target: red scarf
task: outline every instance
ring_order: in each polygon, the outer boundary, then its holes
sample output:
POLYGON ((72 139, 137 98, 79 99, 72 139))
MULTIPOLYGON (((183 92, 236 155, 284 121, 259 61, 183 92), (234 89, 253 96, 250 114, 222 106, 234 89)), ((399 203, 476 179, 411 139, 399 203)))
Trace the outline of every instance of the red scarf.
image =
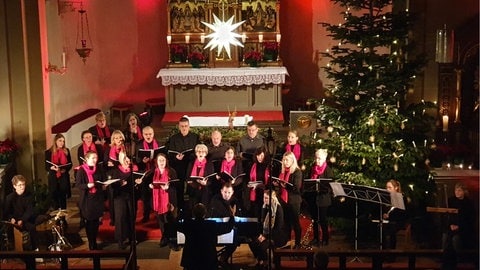
MULTIPOLYGON (((93 176, 96 170, 96 166, 93 166, 92 170, 87 164, 83 164, 81 167, 83 168, 87 175, 88 181, 88 183, 95 183, 94 177, 93 176)), ((96 193, 97 190, 95 186, 88 190, 89 193, 96 193)))
MULTIPOLYGON (((65 165, 67 162, 67 157, 64 149, 58 149, 54 152, 52 151, 51 159, 52 163, 56 164, 57 165, 65 165)), ((59 178, 60 178, 62 173, 61 172, 60 167, 58 171, 56 171, 56 177, 59 178)))
POLYGON ((83 143, 82 145, 84 157, 85 155, 88 151, 92 151, 96 153, 97 153, 97 151, 94 143, 91 143, 90 146, 87 146, 86 143, 83 143))
MULTIPOLYGON (((257 163, 254 163, 252 166, 250 173, 250 182, 254 182, 257 181, 257 163)), ((256 190, 252 188, 250 188, 250 201, 256 201, 256 190)), ((268 182, 269 175, 269 171, 270 170, 266 169, 264 175, 264 183, 267 184, 268 182)))
POLYGON ((292 152, 297 160, 298 161, 300 160, 301 156, 301 148, 300 144, 296 143, 295 145, 291 145, 287 143, 285 149, 286 152, 292 152))
MULTIPOLYGON (((148 144, 144 139, 143 142, 143 149, 156 149, 158 148, 158 144, 156 140, 154 139, 152 142, 152 147, 154 148, 150 148, 149 146, 149 142, 148 144)), ((146 166, 146 170, 150 170, 152 166, 153 160, 150 161, 152 162, 147 163, 146 166)))
POLYGON ((198 161, 200 160, 196 159, 193 165, 192 171, 191 172, 191 176, 201 176, 201 177, 205 176, 204 174, 206 162, 205 158, 203 161, 198 161), (198 175, 197 173, 198 170, 198 175))
POLYGON ((97 125, 96 127, 98 136, 100 139, 109 138, 110 138, 111 135, 110 132, 109 128, 106 125, 104 129, 105 129, 105 134, 103 134, 102 128, 101 128, 97 125))
POLYGON ((232 169, 235 164, 235 159, 230 160, 232 161, 223 160, 222 163, 221 168, 221 172, 226 172, 230 174, 232 174, 232 169))
POLYGON ((119 155, 119 154, 123 149, 124 151, 124 146, 116 147, 118 146, 111 146, 110 149, 109 153, 109 157, 111 160, 118 161, 119 155))
MULTIPOLYGON (((169 195, 167 191, 161 188, 157 188, 153 189, 153 210, 160 214, 166 213, 168 210, 169 199, 169 195)), ((163 174, 160 171, 160 169, 156 168, 154 173, 153 182, 154 183, 167 183, 169 180, 169 172, 167 168, 165 168, 163 174)))
POLYGON ((311 178, 312 179, 316 179, 323 174, 327 166, 327 163, 325 162, 321 165, 316 165, 312 167, 311 178))
POLYGON ((141 130, 139 126, 137 124, 136 129, 136 135, 138 139, 138 140, 142 140, 143 138, 141 130))
MULTIPOLYGON (((279 179, 286 181, 284 182, 289 182, 290 174, 290 170, 289 168, 285 168, 284 170, 285 171, 280 174, 279 179)), ((285 203, 288 203, 288 193, 286 189, 282 187, 280 187, 280 196, 285 203)))

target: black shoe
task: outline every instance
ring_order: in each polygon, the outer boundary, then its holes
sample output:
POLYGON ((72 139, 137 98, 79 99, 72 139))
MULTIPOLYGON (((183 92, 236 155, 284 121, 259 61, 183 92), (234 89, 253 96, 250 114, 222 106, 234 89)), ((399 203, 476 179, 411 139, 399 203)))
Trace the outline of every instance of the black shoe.
POLYGON ((127 247, 128 246, 121 242, 118 243, 118 248, 121 250, 125 250, 127 247))
POLYGON ((168 245, 168 239, 166 238, 162 238, 159 244, 161 246, 159 247, 164 247, 168 245))
POLYGON ((169 245, 171 250, 174 251, 180 251, 181 249, 178 244, 171 244, 169 245))
POLYGON ((319 243, 318 239, 312 239, 309 243, 310 246, 318 246, 319 244, 319 243))

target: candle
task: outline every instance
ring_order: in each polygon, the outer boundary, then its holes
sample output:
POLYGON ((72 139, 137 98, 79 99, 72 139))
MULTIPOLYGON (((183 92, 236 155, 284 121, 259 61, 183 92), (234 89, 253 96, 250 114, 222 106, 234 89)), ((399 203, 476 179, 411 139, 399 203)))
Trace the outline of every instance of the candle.
POLYGON ((202 44, 205 42, 205 35, 202 34, 200 37, 200 40, 202 44))
POLYGON ((245 35, 247 34, 243 33, 241 39, 242 37, 242 42, 245 43, 246 41, 247 36, 245 35))
POLYGON ((444 132, 448 132, 449 118, 449 116, 447 115, 443 115, 442 117, 443 127, 442 131, 444 132))
POLYGON ((263 41, 263 34, 259 34, 258 37, 259 44, 260 43, 264 42, 263 41))
POLYGON ((66 53, 64 52, 62 52, 62 67, 65 68, 66 66, 66 53))
POLYGON ((185 38, 185 43, 189 44, 190 40, 190 35, 186 35, 185 38))
POLYGON ((168 34, 166 38, 167 40, 167 44, 171 44, 172 37, 169 35, 168 34))
POLYGON ((276 34, 276 42, 280 43, 281 39, 281 34, 276 34))

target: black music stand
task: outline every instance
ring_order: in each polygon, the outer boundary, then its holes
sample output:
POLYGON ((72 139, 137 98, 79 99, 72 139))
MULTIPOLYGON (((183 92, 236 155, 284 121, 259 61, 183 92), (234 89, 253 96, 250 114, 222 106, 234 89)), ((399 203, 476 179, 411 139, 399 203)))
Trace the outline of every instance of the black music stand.
MULTIPOLYGON (((381 209, 382 205, 383 205, 400 209, 405 210, 405 207, 402 194, 398 192, 389 192, 388 190, 367 186, 347 184, 342 183, 332 182, 330 184, 335 198, 336 196, 351 198, 355 200, 355 250, 358 250, 358 200, 379 204, 380 208, 380 248, 382 248, 382 227, 383 221, 381 213, 381 209)), ((357 256, 351 261, 360 261, 357 256)))

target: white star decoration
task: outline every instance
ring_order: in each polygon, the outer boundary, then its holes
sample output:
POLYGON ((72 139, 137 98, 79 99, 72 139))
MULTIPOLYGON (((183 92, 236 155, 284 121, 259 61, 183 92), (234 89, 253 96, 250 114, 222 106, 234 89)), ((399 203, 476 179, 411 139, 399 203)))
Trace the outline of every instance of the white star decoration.
POLYGON ((219 55, 224 47, 229 59, 230 57, 230 45, 239 46, 243 47, 243 43, 236 39, 242 36, 232 31, 245 22, 243 21, 233 24, 234 15, 229 20, 225 22, 220 20, 214 13, 214 23, 210 24, 205 22, 201 22, 214 31, 214 32, 206 36, 206 37, 211 39, 205 47, 207 49, 213 50, 218 47, 217 55, 219 55))

